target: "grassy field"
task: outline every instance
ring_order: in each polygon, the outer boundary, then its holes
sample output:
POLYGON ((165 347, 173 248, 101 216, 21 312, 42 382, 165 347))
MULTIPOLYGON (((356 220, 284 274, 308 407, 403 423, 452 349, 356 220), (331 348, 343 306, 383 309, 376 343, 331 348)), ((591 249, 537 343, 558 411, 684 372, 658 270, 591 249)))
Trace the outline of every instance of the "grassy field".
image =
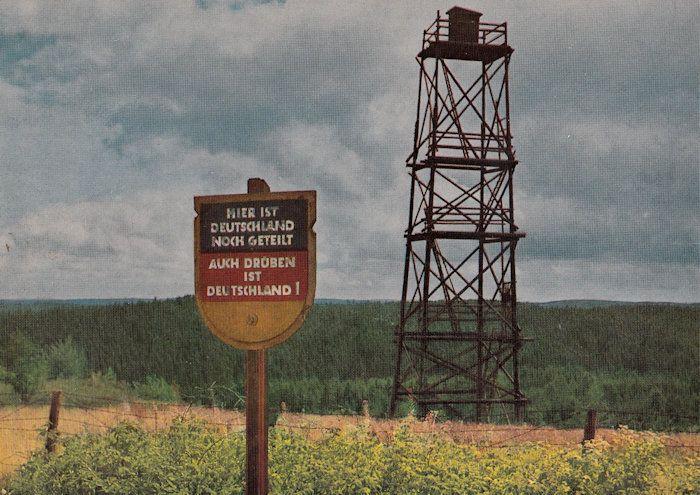
MULTIPOLYGON (((448 421, 442 422, 428 418, 424 421, 412 420, 389 420, 360 416, 322 415, 283 413, 277 417, 275 427, 302 433, 307 439, 318 440, 328 432, 359 426, 367 427, 378 440, 389 441, 401 425, 406 425, 409 431, 417 435, 448 438, 458 443, 474 444, 483 448, 510 446, 538 442, 561 447, 576 447, 582 440, 582 429, 559 429, 543 426, 464 423, 448 421)), ((64 437, 86 432, 103 433, 120 422, 128 422, 149 431, 167 429, 177 417, 201 419, 220 432, 243 432, 245 421, 243 412, 176 404, 165 404, 138 402, 125 403, 115 406, 77 408, 67 407, 60 409, 58 434, 64 437)), ((43 448, 49 408, 35 405, 0 408, 0 475, 11 473, 29 458, 32 452, 43 448)), ((688 433, 669 433, 656 436, 672 455, 700 453, 700 434, 688 433)), ((600 428, 595 438, 614 444, 626 433, 624 429, 600 428)))

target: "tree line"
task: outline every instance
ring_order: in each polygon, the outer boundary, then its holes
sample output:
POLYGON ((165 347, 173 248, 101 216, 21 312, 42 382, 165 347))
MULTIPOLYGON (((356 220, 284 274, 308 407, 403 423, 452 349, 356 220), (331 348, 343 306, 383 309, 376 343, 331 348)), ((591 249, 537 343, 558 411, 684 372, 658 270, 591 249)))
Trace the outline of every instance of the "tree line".
MULTIPOLYGON (((148 398, 182 400, 227 407, 241 407, 243 391, 243 353, 226 346, 211 335, 198 316, 192 296, 168 300, 100 305, 0 306, 0 380, 25 401, 49 380, 63 380, 63 385, 81 387, 87 397, 98 387, 117 390, 116 384, 128 384, 129 393, 148 398)), ((519 306, 519 322, 524 334, 534 339, 522 348, 522 381, 526 395, 532 400, 527 420, 552 424, 581 426, 579 412, 588 407, 621 412, 608 419, 642 428, 695 429, 700 405, 699 349, 697 343, 698 305, 641 304, 589 307, 550 307, 524 303, 519 306)), ((269 351, 270 402, 285 401, 289 409, 314 413, 359 412, 366 399, 373 415, 385 415, 394 363, 393 331, 398 318, 398 303, 389 302, 315 304, 303 327, 288 341, 269 351)))

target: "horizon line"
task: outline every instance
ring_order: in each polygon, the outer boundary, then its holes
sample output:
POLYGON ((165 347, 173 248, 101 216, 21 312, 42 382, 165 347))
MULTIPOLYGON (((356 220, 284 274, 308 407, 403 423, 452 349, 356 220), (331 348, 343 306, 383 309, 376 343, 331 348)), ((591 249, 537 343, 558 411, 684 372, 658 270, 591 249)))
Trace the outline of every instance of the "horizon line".
MULTIPOLYGON (((140 297, 142 296, 126 297, 84 297, 62 298, 0 298, 0 303, 9 302, 9 303, 32 302, 61 302, 84 301, 102 301, 106 302, 115 301, 137 301, 141 302, 154 301, 162 301, 173 300, 185 297, 194 297, 194 294, 183 294, 185 295, 158 297, 160 296, 140 297)), ((518 303, 537 304, 550 304, 576 302, 605 303, 652 304, 667 304, 690 305, 700 304, 700 300, 692 302, 682 302, 662 300, 635 300, 613 299, 575 298, 563 299, 539 301, 519 300, 518 303)), ((351 298, 322 297, 314 299, 317 301, 332 301, 362 303, 363 302, 376 302, 385 303, 400 302, 400 299, 371 298, 365 299, 351 298)))

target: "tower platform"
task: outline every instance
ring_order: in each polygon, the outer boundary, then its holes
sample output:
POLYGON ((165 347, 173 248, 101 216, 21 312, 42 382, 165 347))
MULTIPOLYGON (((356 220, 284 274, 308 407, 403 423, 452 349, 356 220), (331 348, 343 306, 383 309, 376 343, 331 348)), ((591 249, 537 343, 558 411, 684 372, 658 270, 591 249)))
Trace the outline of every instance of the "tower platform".
POLYGON ((486 63, 491 63, 512 53, 513 49, 509 46, 505 44, 493 44, 469 43, 445 40, 440 40, 436 41, 429 41, 426 47, 417 56, 422 59, 430 58, 453 59, 469 61, 480 61, 486 63))
POLYGON ((483 169, 486 171, 493 170, 500 171, 515 167, 518 163, 518 160, 500 159, 490 159, 470 158, 451 156, 430 156, 425 159, 415 163, 408 162, 406 166, 417 169, 427 168, 432 166, 436 166, 447 169, 479 170, 483 169))

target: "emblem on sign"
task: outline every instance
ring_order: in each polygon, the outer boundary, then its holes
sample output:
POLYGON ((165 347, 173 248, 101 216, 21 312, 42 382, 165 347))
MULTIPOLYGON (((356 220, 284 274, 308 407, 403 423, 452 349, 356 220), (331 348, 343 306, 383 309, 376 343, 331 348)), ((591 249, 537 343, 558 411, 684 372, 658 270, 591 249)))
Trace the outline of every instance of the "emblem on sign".
POLYGON ((315 297, 315 234, 312 229, 316 218, 315 191, 297 191, 194 197, 196 215, 194 223, 195 273, 195 299, 206 324, 215 335, 228 344, 241 349, 264 349, 284 341, 300 327, 315 297))

